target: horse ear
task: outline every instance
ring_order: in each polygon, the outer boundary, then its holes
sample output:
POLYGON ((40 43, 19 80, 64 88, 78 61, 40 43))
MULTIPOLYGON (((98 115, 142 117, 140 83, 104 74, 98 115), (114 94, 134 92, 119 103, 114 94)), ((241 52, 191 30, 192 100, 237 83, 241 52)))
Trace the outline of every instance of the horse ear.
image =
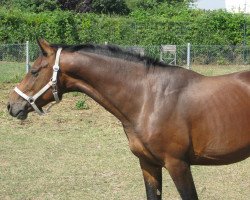
POLYGON ((55 53, 54 49, 52 48, 48 42, 44 39, 37 39, 38 44, 44 56, 48 56, 55 53))

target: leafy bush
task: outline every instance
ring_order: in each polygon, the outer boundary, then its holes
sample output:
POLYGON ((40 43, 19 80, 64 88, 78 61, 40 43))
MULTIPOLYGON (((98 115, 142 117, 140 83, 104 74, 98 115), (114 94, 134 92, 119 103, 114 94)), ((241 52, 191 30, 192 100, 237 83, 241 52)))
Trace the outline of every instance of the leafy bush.
MULTIPOLYGON (((55 43, 66 43, 71 44, 92 42, 90 43, 102 43, 107 42, 122 45, 135 45, 144 46, 149 45, 172 44, 181 45, 189 42, 194 45, 225 45, 229 44, 234 45, 241 45, 243 40, 243 32, 244 18, 242 13, 238 14, 228 13, 222 10, 216 11, 209 11, 193 10, 189 9, 184 5, 180 3, 174 5, 166 3, 162 3, 146 11, 142 9, 135 10, 127 16, 121 16, 87 13, 89 14, 77 14, 73 12, 56 10, 52 12, 48 11, 40 13, 28 12, 24 12, 17 9, 9 10, 5 8, 0 8, 0 43, 23 43, 27 40, 33 42, 37 38, 42 37, 55 43)), ((246 16, 247 24, 250 24, 250 16, 246 16)), ((248 30, 247 45, 250 41, 249 35, 250 30, 248 30)))

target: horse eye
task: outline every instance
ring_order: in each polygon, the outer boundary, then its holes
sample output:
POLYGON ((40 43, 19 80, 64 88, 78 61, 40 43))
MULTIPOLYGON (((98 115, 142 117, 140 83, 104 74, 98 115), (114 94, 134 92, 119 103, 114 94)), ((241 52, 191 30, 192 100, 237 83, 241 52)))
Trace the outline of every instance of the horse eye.
POLYGON ((37 77, 38 75, 38 71, 36 70, 32 70, 30 71, 32 75, 32 76, 37 77))

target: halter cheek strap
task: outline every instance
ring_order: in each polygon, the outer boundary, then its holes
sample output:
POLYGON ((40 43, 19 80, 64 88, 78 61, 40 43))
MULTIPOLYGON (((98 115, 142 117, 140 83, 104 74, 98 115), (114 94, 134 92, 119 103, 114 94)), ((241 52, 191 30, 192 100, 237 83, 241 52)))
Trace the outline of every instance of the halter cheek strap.
MULTIPOLYGON (((60 68, 59 63, 60 56, 62 49, 63 48, 59 48, 57 51, 56 56, 55 63, 53 67, 53 74, 51 79, 49 83, 48 83, 40 90, 34 95, 33 96, 29 96, 24 93, 17 87, 14 88, 14 91, 27 101, 39 115, 42 115, 46 113, 41 109, 42 110, 40 110, 35 103, 36 100, 51 87, 52 87, 52 91, 55 101, 56 101, 53 105, 56 103, 59 103, 60 101, 58 94, 57 87, 57 82, 58 72, 60 68)), ((48 107, 51 108, 51 107, 52 106, 48 107)))

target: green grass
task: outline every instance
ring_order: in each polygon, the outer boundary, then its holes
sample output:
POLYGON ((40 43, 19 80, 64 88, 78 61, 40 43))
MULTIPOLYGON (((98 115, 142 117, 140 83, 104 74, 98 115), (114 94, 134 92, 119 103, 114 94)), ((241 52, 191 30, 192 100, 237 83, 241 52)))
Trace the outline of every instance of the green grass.
POLYGON ((1 71, 0 78, 0 83, 16 83, 20 81, 24 75, 25 73, 25 63, 21 63, 11 62, 0 61, 0 73, 1 71))
POLYGON ((122 132, 120 124, 111 116, 90 100, 91 110, 79 112, 73 103, 77 100, 73 95, 69 95, 60 106, 57 106, 49 115, 42 117, 32 114, 27 121, 23 122, 18 121, 9 117, 5 110, 5 106, 0 108, 5 113, 1 119, 0 136, 0 199, 105 199, 115 199, 121 197, 127 198, 127 191, 123 188, 129 188, 130 193, 129 198, 138 199, 143 196, 144 192, 139 193, 137 183, 140 182, 139 187, 143 192, 143 182, 140 175, 139 166, 136 158, 130 153, 125 136, 122 132))
POLYGON ((250 70, 250 65, 240 65, 236 66, 232 65, 220 65, 214 66, 208 65, 205 65, 201 66, 193 66, 191 67, 193 71, 195 71, 204 75, 211 76, 213 76, 227 74, 235 72, 243 71, 248 70, 250 70))
MULTIPOLYGON (((110 114, 87 97, 86 102, 89 106, 89 110, 78 110, 75 103, 83 99, 82 94, 74 93, 66 95, 60 104, 52 108, 48 115, 41 117, 32 112, 26 121, 19 121, 9 116, 6 110, 6 104, 9 92, 13 89, 15 84, 6 84, 0 83, 0 196, 0 200, 22 200, 26 199, 47 200, 77 200, 81 199, 86 200, 139 200, 146 199, 143 180, 137 158, 130 152, 127 139, 119 122, 110 114)), ((195 182, 200 199, 210 200, 215 199, 229 199, 246 200, 250 199, 250 159, 228 166, 207 167, 197 166, 192 167, 195 182)), ((166 171, 164 171, 163 182, 163 199, 179 199, 179 196, 171 179, 166 171)), ((216 68, 214 75, 228 70, 224 68, 220 69, 216 68)), ((202 71, 204 67, 196 69, 202 71)))

